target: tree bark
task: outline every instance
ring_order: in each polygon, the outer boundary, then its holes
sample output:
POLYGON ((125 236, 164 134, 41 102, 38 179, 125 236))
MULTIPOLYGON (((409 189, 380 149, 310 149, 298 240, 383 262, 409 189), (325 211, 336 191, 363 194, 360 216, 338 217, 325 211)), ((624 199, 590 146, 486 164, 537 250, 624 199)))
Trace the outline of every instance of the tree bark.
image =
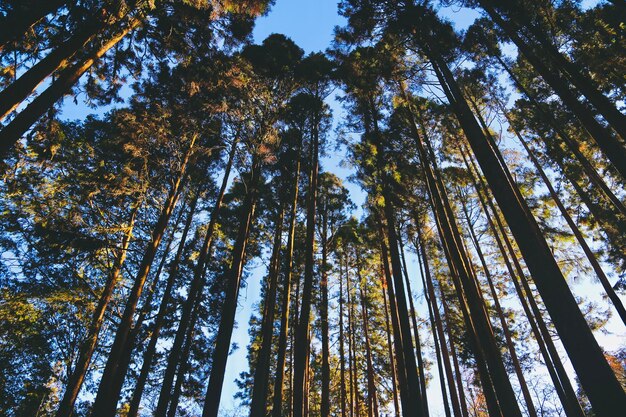
MULTIPOLYGON (((191 227, 193 218, 199 197, 199 192, 196 192, 189 207, 189 211, 178 246, 176 254, 170 265, 168 273, 168 278, 161 302, 157 314, 146 350, 143 356, 143 363, 137 380, 134 389, 128 412, 128 417, 137 417, 142 396, 151 369, 157 346, 161 330, 164 324, 167 312, 172 300, 172 291, 176 277, 178 276, 178 269, 187 238, 188 233, 191 227)), ((142 320, 138 320, 134 328, 138 329, 142 320)), ((167 256, 169 251, 169 244, 164 255, 164 261, 167 256)), ((134 341, 135 337, 128 339, 134 341)), ((160 274, 157 271, 157 278, 160 274)), ((162 265, 158 267, 161 269, 162 265)))
POLYGON ((383 291, 382 298, 383 296, 385 315, 385 321, 387 340, 389 357, 391 369, 393 403, 394 405, 395 417, 401 417, 397 388, 398 382, 396 373, 397 365, 395 358, 392 341, 390 325, 390 314, 387 299, 388 294, 386 290, 387 285, 384 276, 385 276, 384 271, 381 275, 381 287, 383 291))
POLYGON ((274 320, 279 272, 280 252, 282 245, 282 232, 284 217, 284 209, 281 202, 277 219, 275 225, 275 232, 272 253, 269 268, 261 329, 261 347, 258 353, 253 383, 252 396, 250 407, 250 417, 266 417, 267 413, 267 401, 271 360, 274 320))
POLYGON ((319 139, 317 121, 314 120, 310 146, 310 163, 309 184, 307 208, 304 279, 303 284, 299 319, 296 327, 294 353, 293 417, 308 417, 305 412, 305 401, 307 397, 306 386, 306 380, 308 373, 310 349, 310 326, 311 304, 313 288, 314 262, 315 248, 316 206, 318 182, 319 158, 319 139))

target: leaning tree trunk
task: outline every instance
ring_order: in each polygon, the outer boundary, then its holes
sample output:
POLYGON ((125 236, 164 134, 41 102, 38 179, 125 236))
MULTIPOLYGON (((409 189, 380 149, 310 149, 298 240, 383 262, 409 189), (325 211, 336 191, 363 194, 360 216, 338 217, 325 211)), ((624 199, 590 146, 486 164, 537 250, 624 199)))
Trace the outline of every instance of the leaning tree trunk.
POLYGON ((424 363, 422 352, 416 313, 407 265, 405 257, 403 240, 399 229, 397 235, 398 235, 399 251, 401 258, 404 279, 408 295, 410 312, 415 342, 418 365, 420 390, 421 391, 424 416, 429 417, 428 399, 426 385, 426 379, 424 363))
MULTIPOLYGON (((581 103, 571 89, 567 82, 558 72, 553 70, 541 59, 536 50, 526 43, 511 26, 510 22, 502 18, 486 1, 482 1, 484 8, 495 23, 505 30, 506 34, 515 44, 537 71, 559 96, 567 107, 573 112, 607 157, 621 174, 626 179, 626 147, 595 119, 593 114, 587 106, 581 103)), ((622 114, 621 118, 622 122, 612 126, 618 128, 620 136, 625 139, 624 127, 626 123, 622 114)))
POLYGON ((584 318, 535 219, 515 184, 510 182, 506 167, 501 165, 492 147, 492 141, 484 135, 460 90, 451 72, 442 58, 431 50, 429 45, 427 52, 432 61, 439 80, 446 93, 499 205, 515 238, 574 367, 595 411, 601 416, 610 415, 615 406, 626 409, 626 394, 622 388, 584 318))
MULTIPOLYGON (((521 416, 521 412, 514 392, 502 360, 501 353, 496 343, 487 313, 482 302, 459 231, 454 218, 454 214, 440 180, 435 170, 431 165, 431 160, 418 130, 415 117, 410 107, 407 114, 425 175, 431 202, 450 269, 456 291, 464 314, 464 318, 468 330, 474 329, 473 351, 480 366, 484 360, 489 370, 479 367, 482 382, 491 413, 496 415, 499 407, 506 416, 521 416), (488 395, 490 385, 494 388, 497 400, 488 395), (467 302, 467 313, 463 306, 467 302)), ((409 104, 410 100, 406 95, 404 87, 400 82, 399 89, 409 104)))
MULTIPOLYGON (((529 288, 526 289, 531 298, 527 298, 517 279, 524 280, 524 273, 518 261, 513 248, 505 232, 504 227, 498 215, 495 207, 488 197, 484 195, 476 180, 476 168, 471 160, 473 171, 462 149, 461 154, 482 207, 499 250, 503 257, 506 266, 536 339, 550 375, 558 395, 568 416, 576 416, 580 417, 584 415, 559 356, 554 345, 550 334, 529 288), (507 249, 515 265, 515 271, 512 267, 507 254, 507 249), (494 214, 498 227, 494 225, 489 209, 494 214)), ((486 185, 481 182, 482 188, 486 185)))
MULTIPOLYGON (((383 277, 385 274, 381 272, 381 280, 382 296, 384 304, 385 320, 385 330, 387 338, 388 352, 391 370, 392 393, 395 415, 395 417, 401 417, 397 388, 398 383, 396 373, 397 366, 394 353, 393 348, 390 324, 390 314, 387 300, 386 281, 383 277)), ((450 417, 448 414, 446 417, 450 417)))
POLYGON ((65 391, 58 410, 55 417, 69 417, 73 414, 74 406, 89 367, 96 346, 98 341, 99 334, 103 324, 106 310, 114 291, 120 279, 123 265, 126 257, 129 244, 132 237, 132 233, 137 213, 139 209, 139 203, 132 210, 129 224, 122 240, 120 249, 106 283, 101 294, 95 310, 87 333, 87 337, 81 346, 76 364, 70 375, 65 391))
POLYGON ((527 143, 516 129, 512 128, 516 136, 524 148, 547 188, 549 193, 566 222, 576 238, 609 298, 613 304, 624 324, 626 324, 626 309, 608 280, 608 278, 602 269, 595 255, 587 243, 579 228, 571 217, 556 191, 552 185, 544 170, 527 143))
MULTIPOLYGON (((365 292, 364 286, 366 283, 361 274, 361 262, 358 248, 355 248, 356 271, 360 293, 361 307, 361 317, 363 324, 364 338, 365 342, 368 389, 368 417, 379 417, 376 384, 372 359, 372 352, 369 334, 369 317, 367 309, 366 290, 365 292)), ((321 414, 325 416, 329 414, 321 414)))
POLYGON ((509 327, 503 312, 495 286, 494 286, 492 277, 472 224, 465 202, 461 200, 462 206, 462 210, 464 214, 472 242, 481 263, 482 268, 487 281, 497 314, 505 337, 510 355, 527 408, 528 413, 530 417, 537 417, 537 413, 524 375, 521 366, 515 347, 509 327))
MULTIPOLYGON (((157 346, 161 330, 165 322, 166 315, 172 299, 172 291, 175 280, 178 275, 178 269, 182 256, 187 238, 188 233, 191 227, 200 192, 198 190, 195 194, 192 200, 175 256, 170 265, 168 273, 168 279, 152 330, 150 334, 150 339, 144 355, 141 370, 134 387, 127 417, 137 417, 142 396, 151 369, 157 346)), ((166 250, 165 258, 167 255, 168 250, 166 250)))
POLYGON ((77 31, 38 62, 12 83, 0 92, 0 120, 4 119, 7 115, 17 108, 40 84, 54 72, 62 70, 71 63, 71 59, 107 28, 113 23, 111 16, 106 7, 100 10, 93 16, 81 25, 77 31))
POLYGON ((15 144, 29 128, 72 88, 80 78, 91 66, 135 28, 139 26, 142 20, 132 17, 121 30, 116 31, 113 35, 100 45, 83 60, 61 71, 53 82, 8 124, 0 132, 0 159, 4 159, 15 144))
POLYGON ((626 118, 610 100, 600 92, 598 88, 590 78, 582 73, 577 65, 566 58, 548 38, 544 32, 535 23, 529 20, 530 16, 521 4, 516 1, 498 4, 509 12, 515 12, 516 19, 506 19, 494 9, 493 0, 481 0, 481 5, 493 20, 499 25, 533 65, 538 72, 551 84, 558 81, 558 86, 552 85, 556 92, 558 88, 565 88, 564 79, 556 74, 560 73, 566 77, 586 98, 623 139, 626 139, 626 118), (524 41, 520 34, 525 28, 536 38, 537 42, 524 41))
POLYGON ((150 272, 153 261, 179 197, 181 186, 187 176, 186 171, 189 160, 193 151, 197 135, 193 135, 187 151, 181 164, 180 170, 172 184, 165 202, 153 230, 151 238, 141 260, 134 282, 129 294, 122 317, 115 336, 99 386, 95 401, 94 401, 92 417, 107 417, 115 414, 119 395, 115 392, 115 378, 119 368, 123 361, 124 348, 131 332, 133 322, 133 318, 147 278, 150 272))
MULTIPOLYGON (((421 224, 417 221, 418 217, 415 215, 417 231, 417 238, 418 242, 417 247, 418 255, 423 265, 423 280, 425 283, 424 287, 427 292, 427 300, 431 302, 429 305, 431 317, 431 322, 433 322, 433 333, 437 349, 437 339, 440 342, 442 358, 449 390, 454 416, 459 417, 462 415, 456 386, 451 366, 450 355, 446 343, 443 327, 443 323, 438 306, 428 259, 424 242, 421 233, 421 224)), ((442 395, 444 399, 444 406, 447 403, 446 388, 442 385, 442 395)), ((440 378, 443 385, 444 378, 440 369, 440 378)), ((454 342, 450 338, 450 345, 454 342)))
POLYGON ((246 196, 243 203, 243 212, 236 240, 233 249, 233 256, 227 276, 227 286, 225 292, 225 297, 211 363, 212 364, 203 409, 202 417, 217 417, 224 380, 224 374, 230 348, 232 332, 234 327, 237 302, 245 259, 246 249, 258 196, 258 188, 261 182, 261 164, 259 157, 255 155, 251 170, 251 176, 246 196))
POLYGON ((171 391, 177 367, 181 361, 187 359, 181 357, 181 352, 185 338, 186 331, 191 322, 196 301, 200 296, 203 285, 203 276, 208 257, 212 246, 214 230, 217 222, 228 183, 237 148, 238 141, 236 137, 231 146, 220 189, 215 202, 205 237, 194 268, 194 274, 188 290, 187 298, 184 302, 180 320, 172 347, 168 356, 166 369, 161 384, 161 388, 156 409, 154 413, 154 417, 165 417, 167 413, 168 405, 171 398, 171 391))

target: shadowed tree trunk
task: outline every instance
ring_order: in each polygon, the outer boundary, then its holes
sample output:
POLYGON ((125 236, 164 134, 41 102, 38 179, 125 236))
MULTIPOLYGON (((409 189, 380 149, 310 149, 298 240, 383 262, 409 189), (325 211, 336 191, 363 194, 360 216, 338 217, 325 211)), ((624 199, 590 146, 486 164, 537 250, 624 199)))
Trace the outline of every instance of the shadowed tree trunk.
MULTIPOLYGON (((301 165, 301 159, 299 151, 296 162, 296 167, 292 189, 290 218, 290 222, 284 271, 285 277, 283 285, 280 330, 278 342, 278 349, 273 402, 272 417, 281 417, 282 411, 284 383, 285 367, 287 347, 287 340, 289 329, 290 306, 291 302, 290 298, 292 287, 293 263, 293 258, 295 239, 295 231, 297 216, 297 206, 299 190, 299 181, 301 165)), ((301 146, 297 149, 300 151, 301 146)))
POLYGON ((275 226, 275 232, 272 253, 270 262, 261 328, 261 347, 258 354, 254 376, 252 394, 252 398, 250 406, 250 417, 265 417, 267 413, 267 401, 271 360, 274 319, 278 281, 280 254, 282 243, 282 232, 284 217, 284 209, 281 204, 275 226))
POLYGON ((167 366, 161 384, 161 388, 154 417, 165 417, 171 397, 171 391, 177 367, 185 358, 180 356, 187 329, 192 321, 194 308, 201 293, 204 283, 203 276, 208 258, 211 251, 215 229, 228 183, 237 148, 238 138, 234 138, 231 147, 221 186, 214 205, 205 237, 194 268, 194 274, 189 287, 187 298, 184 303, 174 341, 167 360, 167 366))
MULTIPOLYGON (((433 63, 438 78, 457 116, 475 155, 524 257, 566 350, 594 409, 600 416, 611 415, 615 405, 626 409, 626 396, 587 324, 562 274, 540 229, 515 184, 510 182, 506 167, 501 165, 492 147, 492 141, 484 135, 462 94, 451 72, 441 57, 431 49, 432 45, 428 45, 427 52, 433 63)), ((511 384, 503 381, 496 381, 496 387, 502 383, 511 384)))
POLYGON ((305 267, 299 318, 295 331, 294 364, 293 409, 293 417, 307 417, 305 410, 305 402, 307 397, 306 386, 309 365, 310 345, 310 322, 313 285, 315 245, 315 228, 319 162, 319 142, 318 125, 317 120, 313 121, 310 147, 309 151, 310 163, 309 183, 307 207, 305 254, 305 267))
POLYGON ((384 277, 385 275, 383 271, 381 271, 381 286, 383 293, 382 298, 383 296, 385 315, 385 326, 387 339, 389 360, 391 368, 392 390, 394 409, 396 417, 400 417, 400 408, 397 389, 397 379, 396 372, 397 366, 393 349, 392 339, 390 325, 390 314, 387 299, 388 294, 386 290, 387 285, 384 277))
POLYGON ((231 338, 234 325, 237 302, 245 259, 246 247, 257 200, 258 188, 261 181, 261 165, 259 157, 255 155, 251 170, 247 193, 243 203, 243 211, 237 236, 233 249, 233 256, 227 278, 227 284, 220 322, 211 363, 211 370, 203 410, 202 417, 217 417, 223 385, 225 369, 231 342, 231 338))

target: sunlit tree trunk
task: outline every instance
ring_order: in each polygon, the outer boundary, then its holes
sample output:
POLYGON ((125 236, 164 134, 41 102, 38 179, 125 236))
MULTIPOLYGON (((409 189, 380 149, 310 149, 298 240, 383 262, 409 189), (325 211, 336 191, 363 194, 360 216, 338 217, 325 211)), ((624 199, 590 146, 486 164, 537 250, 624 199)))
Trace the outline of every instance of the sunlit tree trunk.
POLYGON ((62 70, 56 77, 54 81, 8 124, 0 132, 0 158, 4 159, 9 151, 28 129, 74 86, 81 76, 99 59, 126 36, 131 31, 140 25, 141 20, 137 18, 131 18, 122 29, 117 31, 105 42, 101 44, 83 60, 62 70))
POLYGON ((103 289, 92 317, 85 341, 81 344, 76 364, 69 377, 66 389, 55 417, 70 417, 73 413, 75 403, 90 365, 92 357, 98 341, 100 331, 104 321, 105 313, 114 291, 120 279, 123 265, 127 255, 127 251, 132 237, 132 233, 135 221, 140 204, 137 204, 132 210, 129 222, 122 240, 120 248, 116 256, 114 264, 103 289))

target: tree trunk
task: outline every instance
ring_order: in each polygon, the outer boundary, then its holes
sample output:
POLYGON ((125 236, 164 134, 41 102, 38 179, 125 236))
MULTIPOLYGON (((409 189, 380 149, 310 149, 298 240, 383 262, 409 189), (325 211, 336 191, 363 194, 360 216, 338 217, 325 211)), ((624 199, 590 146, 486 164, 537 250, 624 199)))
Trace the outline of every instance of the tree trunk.
MULTIPOLYGON (((527 300, 517 279, 523 280, 524 273, 516 257, 512 246, 494 207, 488 198, 482 193, 475 176, 463 151, 460 151, 478 197, 497 245, 503 257, 508 271, 532 329, 552 380, 561 401, 568 416, 575 416, 580 417, 584 415, 567 375, 539 310, 533 298, 527 300), (488 206, 499 224, 497 229, 489 213, 488 206), (511 265, 507 253, 507 249, 515 264, 515 272, 511 265), (532 312, 528 304, 533 305, 532 312), (506 244, 506 250, 503 244, 502 239, 506 244)), ((473 162, 470 160, 474 169, 473 162)))
POLYGON ((218 332, 217 331, 215 346, 212 358, 210 375, 203 410, 202 417, 217 417, 223 385, 225 368, 230 348, 232 332, 234 326, 237 303, 243 269, 245 261, 246 248, 257 200, 258 188, 261 182, 261 163, 255 154, 252 166, 248 192, 243 203, 243 212, 238 233, 233 249, 233 257, 227 277, 227 285, 218 332))
MULTIPOLYGON (((439 341, 441 346, 441 351, 446 378, 444 379, 440 368, 440 379, 442 384, 447 378, 454 416, 459 417, 462 415, 459 400, 451 366, 450 355, 446 344, 442 321, 439 309, 437 305, 437 300, 434 288, 433 280, 425 247, 425 243, 422 239, 421 232, 421 225, 418 220, 418 216, 415 216, 418 235, 418 242, 417 249, 420 260, 423 264, 423 270, 424 272, 423 279, 425 283, 424 287, 427 292, 427 297, 430 302, 429 307, 431 316, 431 322, 433 322, 433 334, 437 350, 437 341, 439 341)), ((444 399, 444 405, 447 405, 447 399, 445 387, 442 385, 442 395, 444 399)), ((454 342, 450 338, 450 345, 454 342)))
MULTIPOLYGON (((366 292, 364 289, 365 281, 361 275, 361 263, 359 249, 355 248, 356 271, 357 275, 361 302, 361 318, 363 323, 363 327, 366 353, 367 379, 368 383, 368 417, 378 417, 379 415, 375 377, 374 372, 369 334, 369 318, 367 308, 366 292)), ((321 413, 323 417, 325 414, 321 413)))
POLYGON ((348 325, 349 335, 348 333, 349 352, 350 386, 352 407, 352 415, 355 417, 361 417, 359 398, 358 377, 358 371, 359 367, 357 359, 356 332, 356 319, 354 313, 354 298, 356 294, 353 296, 351 288, 351 281, 348 274, 346 282, 348 309, 348 325))
POLYGON ((261 329, 261 347, 258 353, 253 383, 252 396, 250 407, 250 417, 266 417, 267 413, 267 399, 268 393, 274 323, 274 317, 276 302, 280 256, 280 252, 282 245, 282 232, 284 217, 284 209, 281 204, 275 226, 275 232, 272 253, 269 268, 261 329))
POLYGON ((322 254, 321 273, 320 288, 321 296, 320 315, 322 343, 322 355, 321 378, 322 387, 321 394, 321 403, 320 412, 322 417, 326 417, 330 416, 330 349, 329 333, 328 312, 329 307, 328 286, 328 215, 326 206, 324 201, 321 211, 322 216, 321 235, 321 246, 322 254))
MULTIPOLYGON (((391 369, 393 403, 394 405, 395 417, 401 417, 397 388, 398 383, 396 373, 397 366, 393 350, 393 346, 391 338, 390 319, 390 314, 387 301, 386 280, 383 278, 385 274, 381 273, 381 287, 383 291, 382 298, 383 296, 385 315, 385 322, 389 357, 391 369)), ((446 417, 451 417, 447 415, 446 417)))
MULTIPOLYGON (((193 218, 199 197, 199 192, 196 192, 190 205, 188 214, 174 259, 170 265, 168 273, 168 278, 163 295, 146 350, 143 356, 143 363, 137 381, 136 381, 127 417, 137 417, 142 395, 151 369, 154 356, 156 353, 157 344, 166 316, 169 307, 172 300, 172 291, 175 280, 178 274, 178 269, 187 238, 188 233, 191 227, 193 218)), ((163 259, 165 260, 169 253, 169 246, 168 244, 163 259)), ((134 328, 139 329, 141 320, 138 320, 134 328)), ((134 337, 128 340, 134 341, 134 337)), ((157 278, 160 274, 157 271, 157 278)), ((160 265, 159 270, 161 269, 162 265, 160 265)))
POLYGON ((69 378, 64 395, 57 411, 56 417, 71 417, 74 410, 74 406, 90 364, 96 346, 98 341, 100 331, 103 323, 106 310, 115 289, 121 276, 122 269, 130 242, 135 221, 140 204, 137 204, 132 210, 128 226, 122 240, 120 249, 118 253, 113 267, 106 282, 93 315, 87 334, 87 337, 81 346, 76 364, 69 378))
POLYGON ((7 115, 17 108, 46 78, 56 71, 62 70, 69 65, 73 56, 83 49, 105 29, 111 25, 109 13, 106 8, 102 8, 90 19, 83 23, 81 27, 66 40, 33 66, 16 80, 0 92, 0 120, 4 119, 7 115))
POLYGON ((626 324, 626 309, 621 300, 612 287, 593 252, 586 242, 580 230, 569 214, 538 160, 528 145, 519 132, 511 126, 514 133, 524 148, 547 188, 551 197, 557 206, 560 212, 576 238, 609 298, 613 304, 624 324, 626 324))
POLYGON ((626 140, 626 118, 609 99, 600 92, 597 86, 588 76, 583 74, 577 65, 566 58, 548 38, 544 32, 533 22, 529 20, 529 16, 519 2, 511 2, 507 4, 503 4, 506 10, 517 12, 514 20, 506 20, 496 12, 490 0, 485 0, 480 2, 490 16, 499 24, 531 62, 536 62, 541 65, 535 69, 543 75, 543 71, 548 70, 551 76, 559 80, 563 80, 554 73, 559 71, 578 89, 622 138, 626 140), (538 41, 534 45, 524 41, 517 35, 524 28, 528 29, 538 41))
MULTIPOLYGON (((409 415, 424 416, 424 406, 420 390, 418 371, 411 335, 410 322, 403 280, 401 263, 396 232, 395 219, 395 211, 388 173, 385 167, 385 152, 380 131, 378 126, 377 113, 373 98, 369 96, 369 115, 371 119, 373 144, 377 149, 376 158, 377 173, 382 186, 384 221, 389 252, 390 266, 396 298, 397 307, 406 376, 406 386, 400 385, 400 395, 403 399, 403 413, 409 415)), ((368 123, 366 119, 366 133, 368 123)))
POLYGON ((317 121, 314 121, 310 147, 310 165, 306 228, 305 259, 305 267, 301 301, 300 314, 295 334, 294 361, 293 417, 309 417, 305 414, 306 378, 308 374, 310 349, 310 321, 314 271, 316 203, 317 198, 319 159, 319 139, 317 121))
POLYGON ((61 71, 49 87, 40 94, 8 124, 0 131, 0 158, 4 159, 13 146, 31 126, 71 89, 85 72, 99 59, 141 23, 141 20, 137 18, 132 18, 124 28, 114 33, 108 40, 97 47, 95 51, 91 52, 87 58, 61 71))
MULTIPOLYGON (((498 406, 506 416, 522 416, 515 395, 507 373, 503 363, 501 353, 496 343, 487 313, 482 302, 459 231, 455 221, 453 212, 444 189, 441 185, 436 168, 431 167, 429 156, 419 133, 413 113, 409 110, 407 114, 426 177, 428 189, 447 259, 450 264, 450 269, 456 291, 461 305, 468 330, 474 329, 474 353, 477 359, 477 364, 486 363, 488 370, 479 367, 484 390, 486 394, 491 413, 496 415, 498 406), (497 397, 497 401, 488 397, 490 385, 494 388, 497 397), (463 306, 466 301, 468 310, 466 314, 463 306)), ((403 85, 399 84, 401 91, 406 98, 403 85)))
POLYGON ((398 230, 399 253, 400 253, 405 283, 408 295, 411 319, 414 334, 419 374, 419 380, 421 392, 424 416, 429 417, 428 399, 426 387, 426 379, 424 363, 422 355, 421 344, 417 319, 408 271, 404 250, 404 245, 400 231, 398 230))
POLYGON ((190 284, 187 298, 184 303, 174 341, 167 360, 167 366, 163 378, 156 409, 154 413, 154 417, 165 417, 167 413, 168 405, 171 398, 171 390, 177 368, 182 361, 188 360, 181 356, 181 352, 185 338, 186 331, 192 321, 194 321, 193 316, 194 307, 201 294, 204 283, 203 276, 207 260, 212 247, 214 230, 220 213, 223 200, 228 183, 237 148, 238 140, 236 137, 232 143, 224 173, 222 182, 211 216, 202 247, 198 255, 198 259, 194 268, 194 274, 190 284))
MULTIPOLYGON (((626 409, 626 395, 605 358, 601 349, 588 326, 555 260, 547 243, 529 209, 515 185, 509 182, 506 167, 502 166, 468 106, 448 67, 442 59, 429 51, 440 82, 446 93, 484 173, 498 203, 514 235, 568 354, 594 409, 600 416, 611 415, 612 404, 626 409)), ((500 386, 500 382, 496 382, 496 386, 500 386)))
POLYGON ((527 408, 528 413, 530 417, 537 417, 537 413, 520 364, 510 330, 502 309, 497 292, 493 283, 492 277, 473 227, 465 202, 461 201, 463 211, 473 244, 482 266, 491 294, 498 317, 505 337, 512 361, 527 408))
POLYGON ((152 233, 151 239, 142 257, 133 286, 129 293, 124 312, 116 333, 99 386, 93 408, 92 417, 107 417, 115 414, 117 403, 119 399, 119 393, 115 393, 115 377, 123 362, 124 350, 132 328, 134 315, 155 256, 179 197, 181 186, 186 177, 186 168, 193 150, 197 135, 193 135, 187 151, 182 161, 180 170, 172 184, 168 195, 152 233))
POLYGON ((297 211, 299 188, 299 182, 301 163, 300 152, 298 152, 291 199, 291 203, 290 222, 285 263, 285 278, 283 286, 280 331, 278 345, 277 361, 274 390, 272 417, 281 417, 282 413, 285 368, 287 345, 287 339, 289 331, 290 304, 291 302, 290 298, 292 287, 293 261, 293 256, 295 240, 295 229, 297 217, 297 211))
POLYGON ((338 261, 339 265, 339 273, 338 277, 339 281, 339 315, 338 319, 339 333, 339 351, 340 373, 340 407, 341 417, 346 417, 346 411, 347 409, 346 404, 347 394, 345 378, 345 357, 344 334, 344 293, 343 284, 344 276, 343 278, 342 264, 343 256, 341 256, 338 261))

